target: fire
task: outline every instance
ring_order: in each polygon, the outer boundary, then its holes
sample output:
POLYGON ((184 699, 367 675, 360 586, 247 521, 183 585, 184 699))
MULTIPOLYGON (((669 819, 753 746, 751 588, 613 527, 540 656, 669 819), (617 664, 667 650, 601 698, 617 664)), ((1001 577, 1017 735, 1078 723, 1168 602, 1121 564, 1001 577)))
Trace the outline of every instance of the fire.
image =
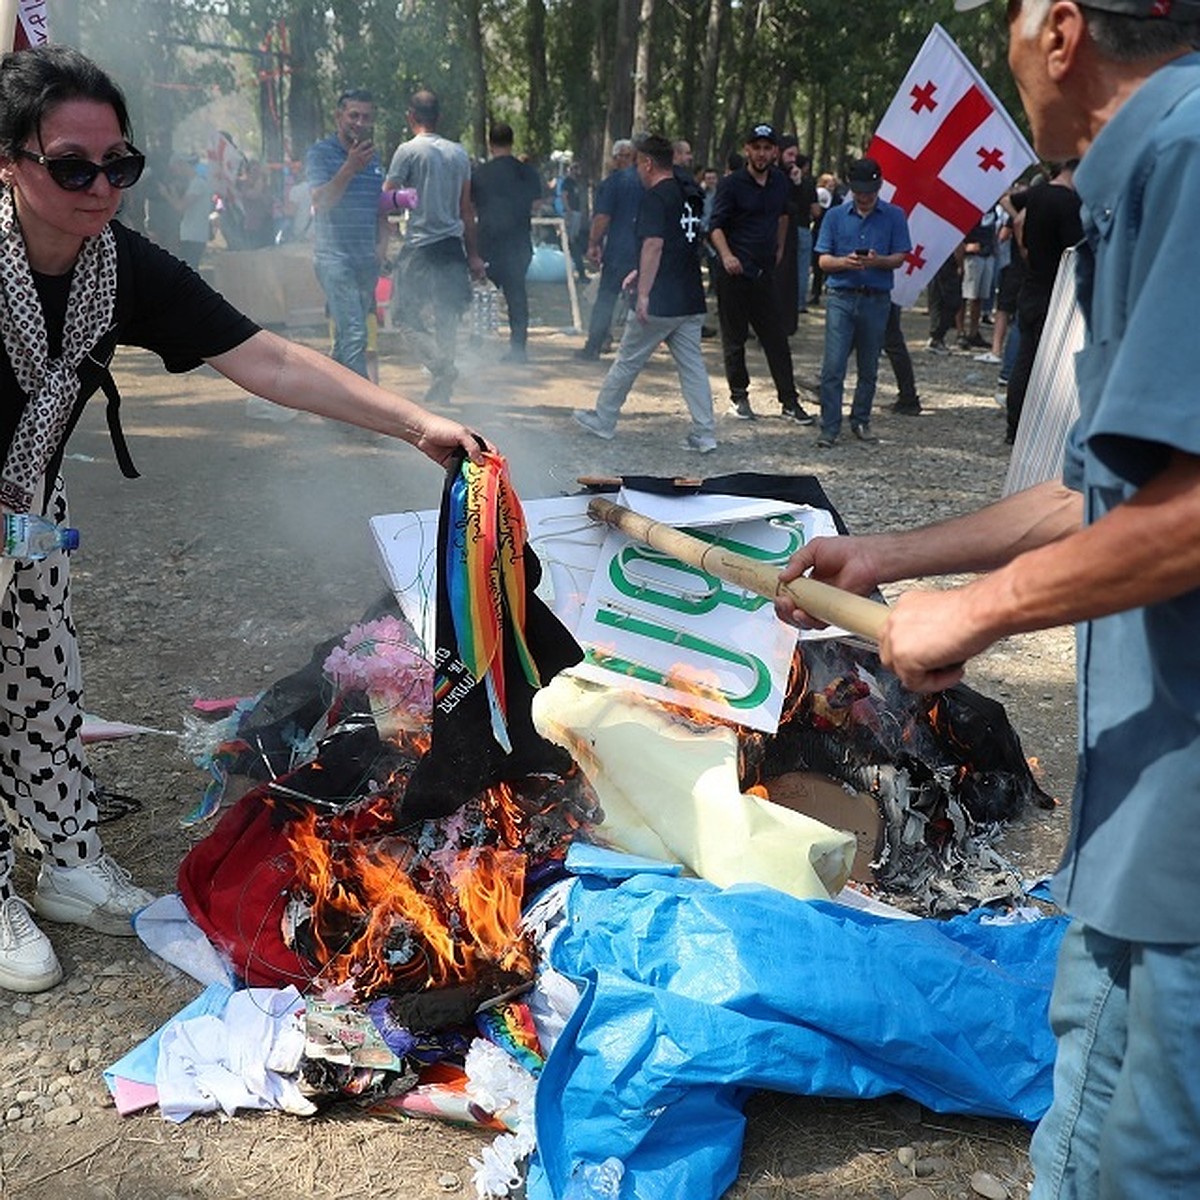
POLYGON ((446 848, 418 864, 416 848, 397 836, 340 842, 330 839, 328 825, 310 811, 294 823, 289 834, 298 887, 308 904, 309 956, 319 965, 321 982, 330 986, 351 982, 361 997, 396 989, 413 990, 472 982, 489 965, 500 970, 528 973, 532 962, 520 929, 520 908, 524 885, 524 856, 517 850, 484 846, 455 852, 446 848))

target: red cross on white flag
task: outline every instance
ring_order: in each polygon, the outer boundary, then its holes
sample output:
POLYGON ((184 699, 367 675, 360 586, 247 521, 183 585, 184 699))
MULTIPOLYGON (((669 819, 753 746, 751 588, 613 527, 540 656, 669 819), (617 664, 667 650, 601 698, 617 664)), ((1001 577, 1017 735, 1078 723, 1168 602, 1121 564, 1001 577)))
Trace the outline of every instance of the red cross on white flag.
POLYGON ((1020 174, 1038 159, 1007 112, 953 40, 941 27, 935 24, 881 122, 865 154, 879 161, 884 181, 880 196, 906 210, 913 248, 906 265, 896 272, 892 300, 904 306, 913 304, 919 292, 966 234, 1020 174))

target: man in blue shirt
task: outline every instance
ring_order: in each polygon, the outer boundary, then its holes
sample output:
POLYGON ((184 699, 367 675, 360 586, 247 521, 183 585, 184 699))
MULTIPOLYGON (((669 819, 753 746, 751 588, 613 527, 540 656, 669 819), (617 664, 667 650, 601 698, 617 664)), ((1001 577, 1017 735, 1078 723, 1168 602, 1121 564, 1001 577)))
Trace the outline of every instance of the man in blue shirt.
MULTIPOLYGON (((860 592, 883 581, 971 571, 990 572, 960 588, 907 592, 892 608, 880 641, 882 659, 911 689, 937 691, 961 679, 965 661, 1007 635, 1078 622, 1079 755, 1070 840, 1053 892, 1073 920, 1062 946, 1050 1014, 1058 1042, 1053 1104, 1033 1137, 1034 1200, 1125 1200, 1194 1196, 1200 1175, 1200 824, 1200 414, 1196 401, 1200 351, 1191 296, 1200 268, 1194 209, 1200 161, 1200 5, 1194 0, 1008 0, 1009 58, 1042 159, 1082 158, 1074 180, 1083 206, 1076 290, 1086 319, 1086 342, 1076 361, 1081 414, 1068 443, 1063 481, 1040 484, 970 516, 904 533, 813 541, 792 559, 783 579, 813 568, 813 576, 860 592)), ((958 0, 958 8, 976 7, 986 0, 958 0)), ((804 619, 783 602, 781 616, 804 619)))
POLYGON ((841 428, 845 374, 851 350, 856 351, 857 379, 850 414, 851 433, 862 442, 877 441, 869 428, 880 353, 883 347, 889 315, 894 270, 902 265, 912 248, 904 210, 878 198, 883 176, 874 159, 864 158, 852 164, 848 177, 850 199, 826 212, 816 243, 819 265, 826 278, 827 295, 824 354, 820 381, 821 431, 816 445, 827 450, 836 444, 841 428))
POLYGON ((587 260, 601 268, 600 282, 589 321, 589 330, 584 346, 575 352, 577 358, 595 361, 611 344, 611 328, 615 308, 625 278, 638 264, 638 243, 636 233, 636 220, 642 197, 642 187, 634 163, 633 141, 621 139, 613 143, 612 153, 614 169, 602 182, 597 191, 587 250, 587 260))
POLYGON ((342 93, 335 112, 336 133, 310 147, 306 160, 306 176, 310 185, 315 219, 314 271, 325 293, 334 330, 332 358, 367 378, 367 320, 375 305, 375 291, 386 247, 387 225, 379 207, 384 174, 373 141, 375 108, 371 93, 361 88, 342 93))

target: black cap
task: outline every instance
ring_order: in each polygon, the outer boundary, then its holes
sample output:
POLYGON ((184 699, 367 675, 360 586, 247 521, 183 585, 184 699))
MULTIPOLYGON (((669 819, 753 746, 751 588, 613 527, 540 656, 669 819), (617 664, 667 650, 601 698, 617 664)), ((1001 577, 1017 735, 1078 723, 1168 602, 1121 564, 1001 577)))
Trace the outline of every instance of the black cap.
POLYGON ((773 125, 765 121, 751 126, 746 135, 745 140, 746 145, 758 140, 766 140, 775 145, 779 145, 779 138, 773 125))
POLYGON ((868 193, 876 192, 880 189, 882 182, 882 175, 879 165, 874 159, 865 157, 853 163, 848 174, 848 185, 852 191, 868 193))

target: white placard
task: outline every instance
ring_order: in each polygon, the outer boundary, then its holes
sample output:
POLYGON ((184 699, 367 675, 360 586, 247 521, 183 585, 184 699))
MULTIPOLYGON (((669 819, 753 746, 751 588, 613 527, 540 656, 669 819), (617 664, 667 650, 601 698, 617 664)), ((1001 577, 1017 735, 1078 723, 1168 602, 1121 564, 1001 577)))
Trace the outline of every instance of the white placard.
MULTIPOLYGON (((589 653, 576 671, 602 682, 699 709, 719 718, 764 730, 777 727, 797 632, 776 619, 770 602, 653 550, 633 544, 625 535, 592 521, 587 514, 590 495, 524 501, 529 543, 542 563, 543 577, 537 592, 589 653)), ((731 549, 780 569, 794 551, 813 537, 837 535, 830 513, 806 506, 731 496, 694 495, 666 497, 631 491, 620 493, 619 502, 653 519, 690 529, 695 536, 719 540, 731 549)), ((428 648, 433 645, 436 592, 437 509, 372 517, 370 523, 386 580, 428 648)))

